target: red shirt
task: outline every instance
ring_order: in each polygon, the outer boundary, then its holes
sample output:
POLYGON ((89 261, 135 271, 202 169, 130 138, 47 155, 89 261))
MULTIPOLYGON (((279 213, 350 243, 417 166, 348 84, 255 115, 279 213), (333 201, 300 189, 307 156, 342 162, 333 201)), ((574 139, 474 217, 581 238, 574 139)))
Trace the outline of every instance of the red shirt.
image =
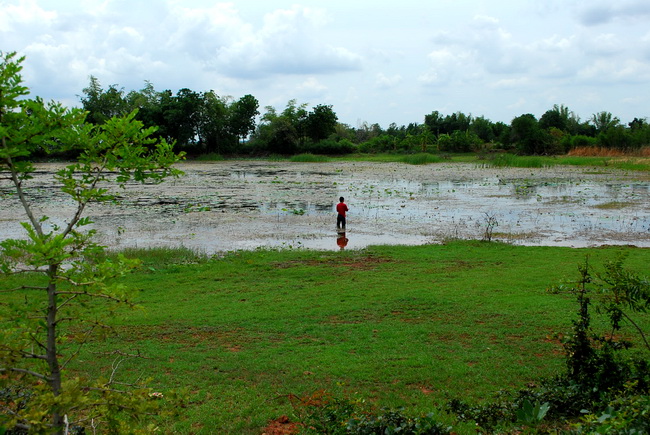
POLYGON ((339 202, 336 206, 337 213, 344 217, 346 216, 346 211, 348 211, 348 208, 346 204, 342 202, 339 202))

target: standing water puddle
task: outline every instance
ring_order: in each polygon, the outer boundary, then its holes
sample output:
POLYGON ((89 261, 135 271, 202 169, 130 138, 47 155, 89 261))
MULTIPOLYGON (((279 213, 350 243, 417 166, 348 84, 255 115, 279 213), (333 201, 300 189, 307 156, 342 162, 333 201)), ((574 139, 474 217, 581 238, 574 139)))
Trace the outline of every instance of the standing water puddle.
MULTIPOLYGON (((650 247, 650 182, 645 174, 631 174, 611 170, 599 172, 567 167, 546 169, 484 168, 469 164, 420 165, 360 163, 217 162, 181 164, 186 176, 158 185, 128 185, 117 204, 92 205, 87 211, 104 244, 113 247, 185 246, 210 253, 264 247, 331 249, 357 249, 373 244, 413 244, 434 243, 453 238, 482 239, 490 229, 492 239, 527 245, 592 246, 607 244, 627 244, 650 247), (335 206, 339 196, 344 196, 349 207, 348 232, 344 238, 335 233, 335 206)), ((41 165, 34 181, 37 188, 30 192, 32 200, 50 217, 53 224, 64 224, 74 205, 51 184, 51 176, 57 164, 41 165)), ((2 205, 0 212, 0 239, 25 236, 18 222, 24 218, 7 180, 0 181, 2 205)))

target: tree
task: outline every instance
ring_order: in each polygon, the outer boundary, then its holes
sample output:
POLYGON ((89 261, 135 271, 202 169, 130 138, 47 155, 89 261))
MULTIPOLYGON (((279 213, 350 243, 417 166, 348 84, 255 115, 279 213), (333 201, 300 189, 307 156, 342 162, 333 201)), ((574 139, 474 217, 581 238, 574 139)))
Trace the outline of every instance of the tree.
POLYGON ((525 114, 513 119, 511 123, 511 141, 516 144, 521 152, 525 154, 548 154, 552 152, 551 147, 552 142, 549 134, 545 130, 541 129, 537 120, 533 114, 525 114))
POLYGON ((595 127, 597 132, 600 133, 606 131, 608 128, 617 126, 620 122, 618 118, 614 117, 610 112, 603 111, 592 115, 591 121, 595 127))
POLYGON ((542 129, 548 130, 551 128, 555 128, 562 131, 566 131, 568 127, 569 123, 569 119, 570 113, 568 108, 563 105, 557 106, 559 105, 555 104, 552 109, 547 111, 540 117, 539 124, 542 129))
POLYGON ((475 134, 484 142, 492 142, 495 138, 493 127, 493 123, 489 120, 482 116, 472 119, 471 127, 471 131, 475 134))
MULTIPOLYGON (((163 118, 161 105, 162 93, 156 91, 152 83, 145 80, 145 87, 138 91, 132 91, 128 93, 125 99, 129 109, 129 112, 136 109, 138 110, 137 119, 143 122, 145 127, 159 127, 163 118)), ((156 135, 161 138, 160 131, 156 131, 156 135)))
POLYGON ((431 132, 437 136, 446 132, 442 130, 443 128, 444 118, 438 111, 434 111, 430 114, 425 116, 424 124, 428 127, 431 132))
POLYGON ((228 123, 231 133, 239 139, 244 139, 254 131, 256 123, 255 118, 259 113, 259 102, 254 96, 247 94, 242 97, 236 102, 231 105, 229 113, 229 118, 228 123))
POLYGON ((197 105, 194 109, 197 113, 197 131, 198 141, 201 151, 214 152, 225 152, 233 149, 237 138, 229 132, 227 123, 229 110, 227 98, 221 98, 213 91, 209 92, 205 92, 201 95, 197 105))
POLYGON ((125 99, 123 89, 118 89, 116 85, 111 85, 107 91, 103 90, 98 79, 94 76, 90 76, 90 83, 88 87, 83 89, 85 96, 81 98, 83 109, 89 112, 87 120, 94 124, 102 124, 112 117, 123 115, 129 112, 127 102, 125 99))
POLYGON ((287 104, 284 110, 279 115, 274 107, 270 106, 265 107, 266 112, 263 116, 254 138, 257 147, 261 150, 281 154, 294 154, 298 149, 300 144, 305 140, 306 121, 308 114, 306 110, 306 104, 297 105, 296 99, 292 99, 287 104))
POLYGON ((155 129, 143 129, 134 112, 124 116, 110 118, 100 125, 85 123, 85 112, 79 109, 67 109, 54 102, 46 104, 40 99, 27 99, 28 88, 22 85, 21 64, 24 59, 10 53, 0 56, 0 171, 12 183, 16 199, 24 208, 26 239, 7 239, 0 243, 0 271, 4 276, 0 306, 0 390, 21 390, 24 398, 0 402, 0 429, 17 427, 34 433, 67 431, 67 426, 80 423, 85 419, 103 418, 109 425, 109 431, 120 432, 120 424, 124 424, 121 413, 134 417, 147 412, 152 404, 147 389, 139 388, 128 393, 117 390, 113 375, 94 381, 66 376, 68 364, 95 332, 103 326, 93 302, 131 304, 128 293, 115 279, 136 267, 138 262, 119 256, 114 260, 107 259, 103 247, 93 241, 94 230, 86 230, 91 221, 83 216, 86 207, 93 202, 117 201, 113 190, 131 180, 139 182, 161 182, 167 177, 181 175, 172 165, 182 157, 173 153, 171 143, 150 138, 155 129), (32 159, 39 151, 55 152, 77 150, 78 160, 56 171, 52 181, 76 206, 63 227, 50 222, 47 216, 40 216, 31 196, 38 187, 30 183, 36 169, 32 159))
POLYGON ((335 132, 338 118, 331 105, 316 105, 307 116, 305 122, 307 135, 314 143, 325 139, 335 132))

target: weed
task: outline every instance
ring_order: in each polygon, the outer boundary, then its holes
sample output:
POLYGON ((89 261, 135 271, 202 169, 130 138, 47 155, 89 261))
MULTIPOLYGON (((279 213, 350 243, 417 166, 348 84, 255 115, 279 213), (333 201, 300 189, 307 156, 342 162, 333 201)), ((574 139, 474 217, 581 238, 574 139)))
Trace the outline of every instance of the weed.
POLYGON ((494 228, 499 225, 498 221, 494 215, 486 212, 484 213, 485 217, 484 219, 485 221, 485 229, 482 240, 489 242, 492 240, 494 228))

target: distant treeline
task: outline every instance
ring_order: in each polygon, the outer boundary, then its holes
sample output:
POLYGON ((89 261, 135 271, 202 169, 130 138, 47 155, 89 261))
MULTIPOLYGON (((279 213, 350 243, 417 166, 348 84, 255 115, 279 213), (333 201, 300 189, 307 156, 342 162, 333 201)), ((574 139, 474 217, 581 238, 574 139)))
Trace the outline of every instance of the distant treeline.
POLYGON ((290 100, 282 112, 268 105, 258 122, 259 102, 253 95, 246 95, 237 100, 230 97, 218 96, 214 91, 198 92, 183 88, 174 95, 170 90, 156 91, 149 81, 142 90, 126 92, 114 84, 103 90, 97 78, 91 76, 89 86, 83 89, 81 101, 91 123, 100 124, 113 116, 138 110, 137 118, 147 127, 158 126, 157 135, 175 143, 176 150, 193 155, 212 153, 227 155, 234 154, 255 155, 308 153, 321 154, 446 152, 483 152, 500 149, 527 155, 544 155, 563 154, 575 148, 595 146, 608 149, 634 151, 650 145, 650 126, 645 118, 636 118, 626 125, 609 112, 597 112, 585 122, 563 105, 555 105, 538 118, 532 114, 523 114, 514 118, 509 125, 502 122, 493 122, 483 116, 477 117, 460 112, 444 115, 436 111, 424 116, 424 122, 398 126, 393 123, 386 130, 377 124, 365 123, 355 128, 339 122, 336 114, 330 105, 317 105, 309 112, 306 104, 298 104, 296 100, 290 100))

